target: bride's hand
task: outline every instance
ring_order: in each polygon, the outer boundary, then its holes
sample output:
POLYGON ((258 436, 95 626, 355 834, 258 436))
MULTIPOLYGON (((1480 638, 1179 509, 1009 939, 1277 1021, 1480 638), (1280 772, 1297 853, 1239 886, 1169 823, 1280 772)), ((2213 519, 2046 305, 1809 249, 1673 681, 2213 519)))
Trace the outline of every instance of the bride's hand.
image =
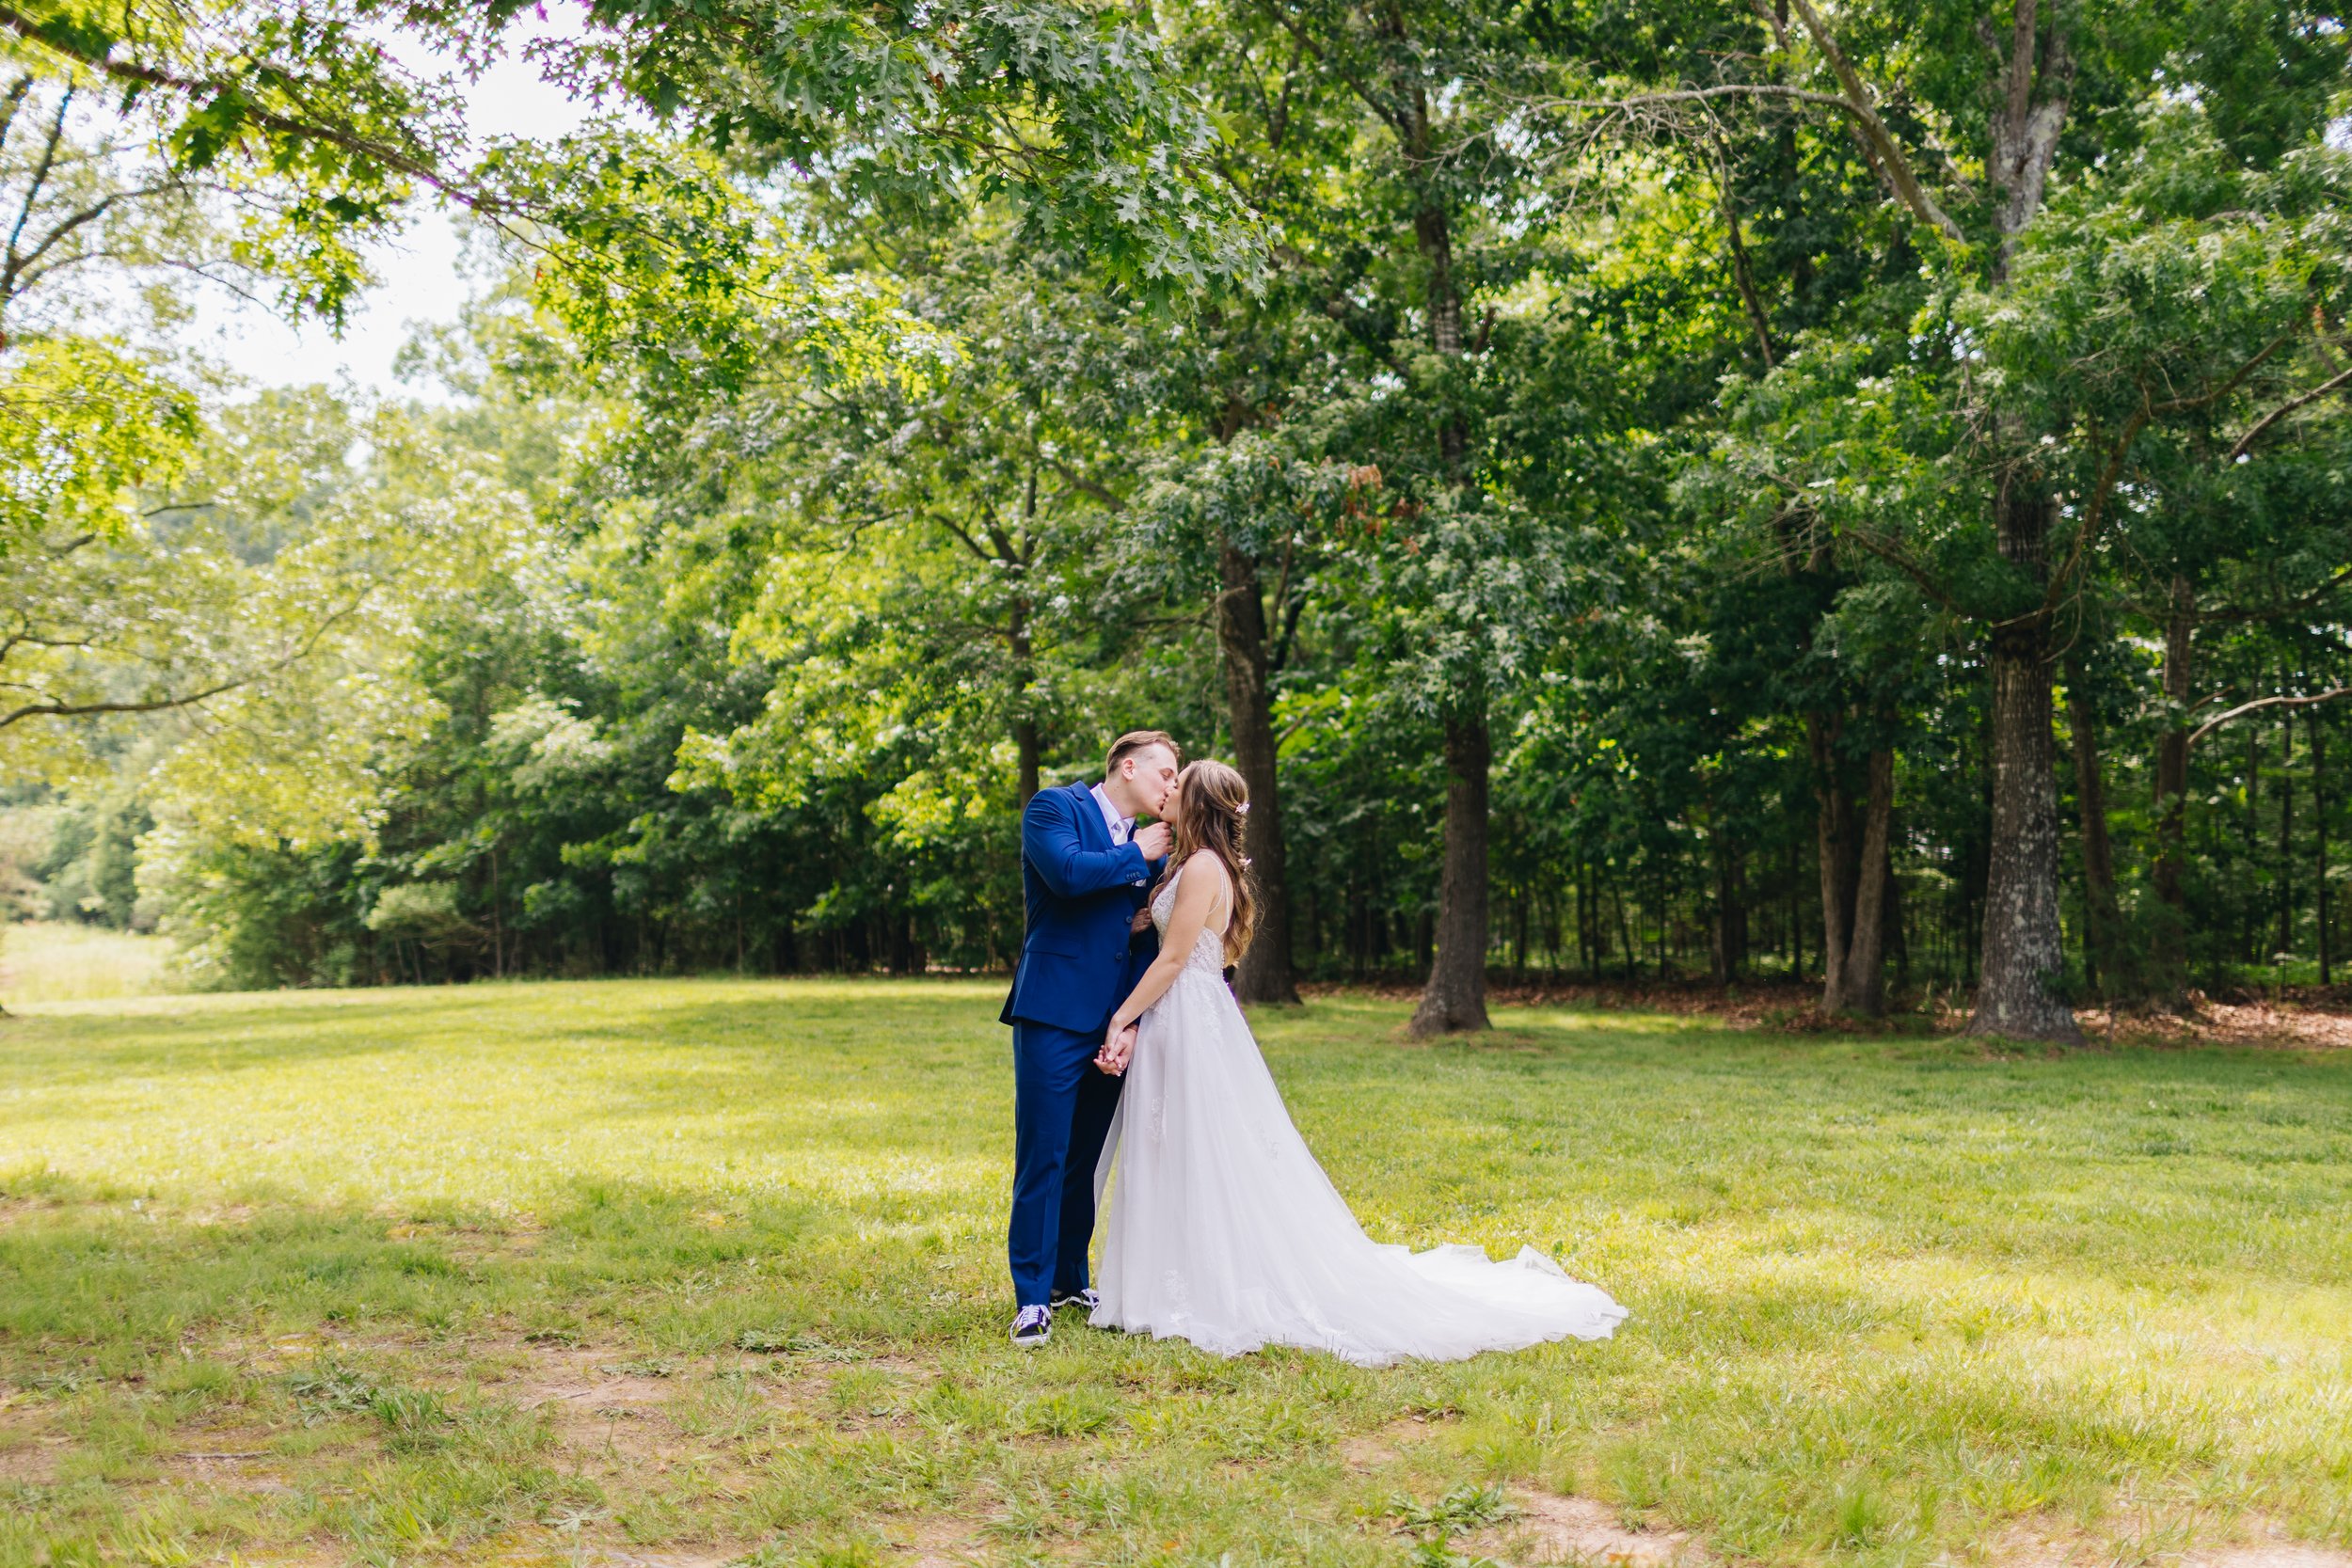
POLYGON ((1131 922, 1131 934, 1139 934, 1151 927, 1152 923, 1152 911, 1148 906, 1137 911, 1131 922))
POLYGON ((1121 1076, 1132 1056, 1136 1036, 1136 1025, 1129 1024, 1108 1037, 1095 1059, 1095 1064, 1100 1070, 1110 1076, 1121 1076))

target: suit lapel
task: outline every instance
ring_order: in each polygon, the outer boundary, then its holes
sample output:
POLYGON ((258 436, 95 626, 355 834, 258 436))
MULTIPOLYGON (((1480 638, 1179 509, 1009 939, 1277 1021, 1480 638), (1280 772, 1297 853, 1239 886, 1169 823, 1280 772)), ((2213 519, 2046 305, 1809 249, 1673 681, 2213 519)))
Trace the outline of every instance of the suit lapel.
POLYGON ((1081 780, 1069 786, 1077 800, 1081 832, 1094 848, 1108 849, 1114 847, 1099 804, 1092 796, 1090 784, 1081 780))

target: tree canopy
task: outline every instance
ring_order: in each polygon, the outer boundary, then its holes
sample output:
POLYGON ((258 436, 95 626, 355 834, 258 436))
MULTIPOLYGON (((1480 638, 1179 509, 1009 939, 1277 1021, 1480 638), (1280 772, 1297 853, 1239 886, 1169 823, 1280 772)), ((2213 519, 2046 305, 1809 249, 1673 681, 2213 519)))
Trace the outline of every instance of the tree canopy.
POLYGON ((779 6, 744 0, 587 0, 578 39, 536 39, 523 0, 255 6, 0 6, 22 69, 0 149, 18 234, 0 275, 1 529, 24 635, 0 649, 0 679, 45 720, 17 766, 116 822, 135 802, 143 903, 221 984, 303 984, 647 969, 1002 966, 1020 942, 1016 813, 1041 784, 1088 771, 1119 729, 1161 726, 1244 771, 1264 919, 1236 987, 1278 1005, 1306 977, 1409 978, 1422 1031, 1483 1027, 1492 973, 1811 977, 1827 1011, 1875 1014, 1937 989, 1972 997, 1981 1031, 2065 1040, 2083 1003, 2163 1003, 2261 974, 2332 981, 2352 495, 2344 19, 2297 4, 1462 6, 779 6), (424 193, 470 213, 506 279, 411 356, 454 400, 357 408, 317 392, 237 397, 160 337, 40 302, 53 273, 108 269, 168 315, 172 279, 221 269, 332 320, 366 283, 368 245, 424 193), (462 72, 516 48, 612 116, 567 137, 480 142, 463 128, 462 72), (437 78, 373 45, 395 38, 443 51, 437 78))

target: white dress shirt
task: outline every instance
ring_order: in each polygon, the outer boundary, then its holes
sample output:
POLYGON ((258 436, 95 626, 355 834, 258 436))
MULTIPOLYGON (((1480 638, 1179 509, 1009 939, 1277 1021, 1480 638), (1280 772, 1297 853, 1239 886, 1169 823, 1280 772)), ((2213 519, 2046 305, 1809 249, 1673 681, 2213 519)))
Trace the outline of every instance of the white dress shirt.
POLYGON ((1090 793, 1102 813, 1115 847, 1126 844, 1132 835, 1135 819, 1122 816, 1108 797, 1102 784, 1098 783, 1091 786, 1090 793))
MULTIPOLYGON (((1115 847, 1128 843, 1132 837, 1135 824, 1133 818, 1120 816, 1109 799, 1102 784, 1096 783, 1089 790, 1103 816, 1115 847)), ((1131 884, 1138 887, 1146 885, 1148 879, 1137 879, 1131 884)))

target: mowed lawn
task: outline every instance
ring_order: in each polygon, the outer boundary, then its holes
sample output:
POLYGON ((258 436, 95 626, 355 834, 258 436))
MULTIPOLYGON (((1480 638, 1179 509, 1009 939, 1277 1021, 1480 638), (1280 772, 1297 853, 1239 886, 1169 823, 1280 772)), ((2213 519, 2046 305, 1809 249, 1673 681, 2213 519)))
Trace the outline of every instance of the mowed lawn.
POLYGON ((1009 1053, 994 984, 703 980, 47 1003, 0 1025, 0 1563, 370 1562, 1434 1564, 1557 1560, 1599 1540, 1545 1521, 1597 1518, 1650 1549, 1729 1562, 2169 1563, 2266 1542, 2329 1562, 2352 1544, 2352 1056, 2234 1050, 2001 1053, 1958 1040, 1784 1037, 1661 1016, 1503 1009, 1494 1035, 1424 1049, 1401 1040, 1402 1006, 1338 1000, 1256 1021, 1300 1126, 1376 1237, 1540 1246, 1632 1308, 1615 1340, 1370 1372, 1294 1352, 1232 1361, 1064 1324, 1043 1353, 1009 1348, 1000 1240, 1010 1139, 1009 1053))

